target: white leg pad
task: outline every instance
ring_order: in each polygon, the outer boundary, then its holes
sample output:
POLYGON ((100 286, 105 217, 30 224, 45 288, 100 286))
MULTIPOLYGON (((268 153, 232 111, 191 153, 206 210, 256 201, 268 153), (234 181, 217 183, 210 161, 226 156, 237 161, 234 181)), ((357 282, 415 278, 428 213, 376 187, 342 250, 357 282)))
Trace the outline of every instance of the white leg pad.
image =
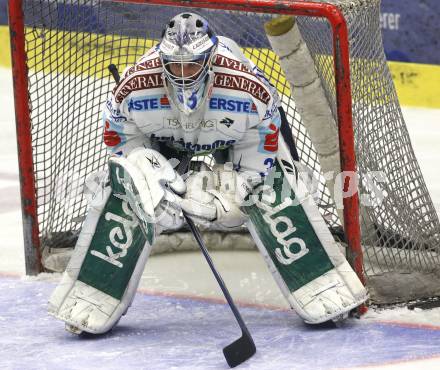
POLYGON ((288 299, 290 304, 307 323, 316 324, 335 319, 346 314, 364 302, 367 298, 366 290, 352 269, 348 262, 344 262, 343 264, 331 270, 292 293, 288 299))
MULTIPOLYGON (((65 322, 70 331, 78 333, 82 331, 97 334, 101 334, 110 330, 127 310, 132 302, 151 249, 150 243, 144 239, 134 237, 136 229, 136 236, 141 234, 138 220, 125 201, 122 201, 120 215, 111 214, 115 209, 106 208, 112 192, 110 187, 105 187, 100 194, 96 193, 90 205, 89 210, 74 251, 61 281, 49 299, 48 313, 65 322), (127 274, 127 285, 119 287, 119 294, 114 297, 102 290, 80 280, 80 272, 84 265, 87 257, 91 255, 96 256, 93 244, 95 234, 107 237, 101 240, 100 244, 107 247, 109 255, 113 257, 106 260, 100 259, 93 260, 97 268, 102 268, 102 264, 108 264, 114 272, 103 274, 100 286, 113 287, 112 282, 120 271, 126 262, 123 258, 128 256, 133 251, 138 250, 135 261, 127 274), (99 222, 105 219, 106 223, 100 224, 102 228, 97 227, 99 222), (106 218, 109 214, 115 216, 106 218), (112 237, 114 233, 118 238, 112 237)), ((99 273, 95 279, 100 279, 99 273)), ((113 196, 112 200, 118 198, 113 196)))

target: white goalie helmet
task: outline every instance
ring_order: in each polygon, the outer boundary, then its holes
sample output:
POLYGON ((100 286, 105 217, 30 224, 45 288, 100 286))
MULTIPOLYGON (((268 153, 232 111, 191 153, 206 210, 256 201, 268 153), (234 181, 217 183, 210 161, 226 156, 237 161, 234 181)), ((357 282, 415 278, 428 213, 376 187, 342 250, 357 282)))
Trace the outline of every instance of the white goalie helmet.
POLYGON ((211 78, 210 72, 213 56, 216 50, 218 40, 210 28, 208 22, 202 17, 193 13, 181 13, 170 20, 164 31, 162 40, 159 46, 159 53, 164 69, 164 74, 167 81, 169 93, 179 110, 185 114, 190 115, 201 107, 207 95, 211 78))

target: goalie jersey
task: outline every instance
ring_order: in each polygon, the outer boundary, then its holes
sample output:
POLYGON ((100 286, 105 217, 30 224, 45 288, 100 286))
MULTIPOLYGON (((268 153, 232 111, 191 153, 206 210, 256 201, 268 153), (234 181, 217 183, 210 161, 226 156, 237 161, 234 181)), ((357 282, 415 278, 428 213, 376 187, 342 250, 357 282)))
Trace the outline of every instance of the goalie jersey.
POLYGON ((104 141, 111 153, 125 156, 133 149, 139 147, 152 147, 159 142, 178 150, 187 152, 193 155, 209 154, 221 149, 229 148, 229 160, 237 171, 244 171, 264 176, 270 168, 274 166, 278 145, 278 135, 281 121, 278 110, 279 100, 277 93, 256 66, 246 59, 235 42, 224 37, 219 37, 219 43, 208 78, 206 100, 201 108, 193 116, 181 114, 169 93, 163 77, 163 69, 157 47, 152 48, 132 67, 124 71, 121 81, 114 89, 104 109, 104 141))

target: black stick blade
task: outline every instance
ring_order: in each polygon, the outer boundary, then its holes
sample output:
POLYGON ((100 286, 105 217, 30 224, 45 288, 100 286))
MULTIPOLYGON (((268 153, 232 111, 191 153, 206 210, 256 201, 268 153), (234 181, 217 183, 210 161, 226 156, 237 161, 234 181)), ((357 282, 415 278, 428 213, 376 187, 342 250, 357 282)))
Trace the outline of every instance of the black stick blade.
POLYGON ((256 353, 256 347, 253 340, 250 336, 243 333, 241 337, 235 341, 224 348, 223 351, 226 360, 228 364, 231 368, 235 367, 246 361, 256 353))

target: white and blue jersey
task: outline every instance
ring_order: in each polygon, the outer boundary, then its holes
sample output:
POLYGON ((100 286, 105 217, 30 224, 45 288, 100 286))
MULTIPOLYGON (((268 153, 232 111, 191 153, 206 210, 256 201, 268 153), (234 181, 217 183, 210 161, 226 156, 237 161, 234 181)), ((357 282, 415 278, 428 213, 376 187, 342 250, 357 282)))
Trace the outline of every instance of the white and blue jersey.
POLYGON ((124 72, 121 80, 114 89, 104 108, 104 141, 112 154, 126 155, 136 147, 151 147, 154 141, 165 142, 170 146, 178 150, 183 150, 195 155, 212 153, 219 149, 229 148, 229 157, 238 171, 248 171, 264 175, 273 165, 278 148, 278 138, 281 121, 278 110, 279 99, 275 90, 253 64, 245 58, 234 41, 219 36, 219 46, 214 57, 204 104, 195 116, 184 117, 170 97, 163 75, 163 68, 156 48, 151 49, 135 65, 124 72))

